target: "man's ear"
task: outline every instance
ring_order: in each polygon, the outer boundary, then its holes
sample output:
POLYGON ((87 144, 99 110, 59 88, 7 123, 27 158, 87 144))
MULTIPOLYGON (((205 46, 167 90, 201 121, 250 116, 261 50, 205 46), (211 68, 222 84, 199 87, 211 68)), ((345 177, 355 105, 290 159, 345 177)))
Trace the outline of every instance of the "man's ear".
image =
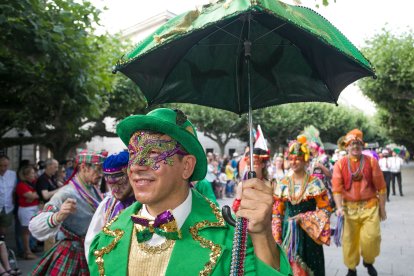
POLYGON ((195 156, 191 155, 185 155, 182 160, 183 166, 183 170, 182 175, 183 179, 187 179, 186 180, 190 178, 194 171, 195 166, 196 164, 196 160, 195 156))

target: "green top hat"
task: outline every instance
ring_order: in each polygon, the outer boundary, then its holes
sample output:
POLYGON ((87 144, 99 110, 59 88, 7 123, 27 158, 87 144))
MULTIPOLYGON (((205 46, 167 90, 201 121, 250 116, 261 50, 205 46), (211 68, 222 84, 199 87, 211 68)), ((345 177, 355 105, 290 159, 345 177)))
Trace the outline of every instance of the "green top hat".
POLYGON ((124 144, 128 146, 130 138, 137 130, 150 130, 168 135, 180 143, 188 153, 196 157, 196 164, 190 180, 195 181, 204 179, 207 169, 207 162, 205 152, 198 139, 195 128, 182 111, 165 108, 160 108, 152 111, 145 115, 133 115, 126 118, 117 125, 116 132, 123 142, 124 144))

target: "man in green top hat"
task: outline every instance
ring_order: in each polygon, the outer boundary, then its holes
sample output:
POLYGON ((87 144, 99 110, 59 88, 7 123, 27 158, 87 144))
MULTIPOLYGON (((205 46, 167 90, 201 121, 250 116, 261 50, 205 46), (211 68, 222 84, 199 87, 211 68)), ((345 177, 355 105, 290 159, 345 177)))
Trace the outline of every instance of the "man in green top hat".
MULTIPOLYGON (((230 273, 231 254, 234 229, 225 222, 217 206, 190 186, 190 182, 204 179, 207 167, 205 153, 197 138, 193 125, 181 111, 163 108, 159 108, 145 115, 134 115, 123 120, 117 127, 117 133, 128 148, 130 156, 128 167, 128 174, 137 201, 107 224, 92 242, 89 254, 89 268, 92 275, 197 275, 224 275, 230 273)), ((285 255, 274 242, 271 229, 272 189, 259 179, 250 179, 245 182, 241 204, 238 215, 249 219, 249 240, 245 265, 245 273, 259 275, 288 275, 291 271, 285 255)))

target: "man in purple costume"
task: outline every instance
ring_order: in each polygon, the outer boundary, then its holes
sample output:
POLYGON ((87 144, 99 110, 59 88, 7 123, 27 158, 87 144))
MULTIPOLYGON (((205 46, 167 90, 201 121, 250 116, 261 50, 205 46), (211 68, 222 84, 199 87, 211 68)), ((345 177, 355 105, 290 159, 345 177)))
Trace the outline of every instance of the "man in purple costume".
POLYGON ((113 218, 120 212, 136 201, 134 194, 127 175, 127 171, 129 156, 128 151, 123 151, 119 153, 111 155, 103 162, 103 171, 106 184, 111 188, 111 193, 107 195, 98 207, 90 223, 85 239, 85 253, 87 258, 90 245, 95 235, 99 233, 106 224, 109 221, 113 218))

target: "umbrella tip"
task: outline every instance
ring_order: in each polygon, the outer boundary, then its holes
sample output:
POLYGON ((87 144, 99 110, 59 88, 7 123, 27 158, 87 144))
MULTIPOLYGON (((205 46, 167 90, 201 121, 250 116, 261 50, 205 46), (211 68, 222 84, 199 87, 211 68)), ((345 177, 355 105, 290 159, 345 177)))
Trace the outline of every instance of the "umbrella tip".
POLYGON ((375 80, 378 78, 376 74, 375 74, 371 77, 375 80))
POLYGON ((112 73, 115 74, 118 72, 117 68, 115 65, 112 70, 112 73))

